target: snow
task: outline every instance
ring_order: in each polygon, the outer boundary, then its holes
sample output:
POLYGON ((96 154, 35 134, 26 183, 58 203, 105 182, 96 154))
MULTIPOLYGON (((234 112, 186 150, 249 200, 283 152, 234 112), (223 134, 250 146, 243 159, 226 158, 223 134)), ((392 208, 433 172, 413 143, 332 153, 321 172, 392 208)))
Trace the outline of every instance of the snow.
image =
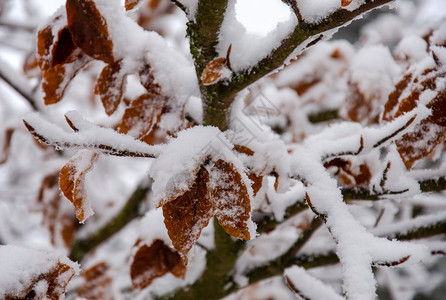
POLYGON ((296 287, 299 292, 299 294, 309 299, 328 300, 340 300, 344 298, 339 295, 330 287, 325 284, 321 281, 309 274, 305 269, 300 267, 295 266, 290 268, 285 271, 284 275, 291 284, 296 287))
MULTIPOLYGON (((80 127, 86 126, 89 129, 78 132, 70 133, 44 119, 37 113, 30 113, 25 116, 24 120, 32 127, 33 127, 36 133, 45 137, 46 143, 54 145, 60 149, 68 149, 72 148, 85 149, 98 149, 100 144, 112 147, 109 150, 105 149, 105 152, 115 153, 115 152, 120 150, 134 152, 142 154, 157 156, 160 152, 163 146, 150 146, 127 135, 117 133, 117 132, 110 128, 92 127, 89 125, 84 125, 85 121, 81 122, 80 127)), ((76 119, 77 124, 79 124, 79 119, 76 119)))
POLYGON ((401 71, 398 65, 394 61, 388 48, 382 45, 375 45, 373 46, 365 47, 358 51, 354 58, 352 60, 349 69, 350 77, 352 82, 358 85, 358 87, 367 100, 376 99, 380 99, 376 104, 381 104, 387 100, 388 96, 395 86, 395 82, 401 71))
POLYGON ((228 48, 232 43, 232 49, 230 59, 231 68, 235 72, 248 69, 259 61, 264 58, 275 48, 281 43, 279 42, 288 36, 297 24, 296 18, 290 16, 287 20, 278 23, 275 29, 269 32, 267 36, 259 37, 259 36, 248 32, 244 25, 237 19, 236 1, 229 1, 224 21, 223 21, 219 37, 219 43, 217 47, 217 51, 220 57, 225 57, 228 48))
POLYGON ((303 18, 305 22, 310 23, 318 23, 326 17, 341 7, 341 1, 337 0, 322 0, 318 1, 308 0, 302 0, 297 2, 297 5, 303 18))
POLYGON ((199 0, 179 0, 179 2, 185 6, 187 10, 188 16, 189 18, 193 20, 195 17, 197 11, 198 5, 199 0))
MULTIPOLYGON (((35 282, 39 281, 39 275, 51 272, 60 263, 64 264, 70 267, 73 271, 72 275, 77 275, 80 269, 78 264, 71 261, 64 255, 59 252, 52 252, 18 246, 8 245, 4 246, 0 246, 0 298, 6 298, 6 296, 12 296, 19 295, 35 282)), ((38 285, 37 289, 46 290, 43 282, 38 285)), ((68 278, 60 278, 61 282, 66 282, 68 278)), ((63 275, 67 277, 69 273, 63 275)))

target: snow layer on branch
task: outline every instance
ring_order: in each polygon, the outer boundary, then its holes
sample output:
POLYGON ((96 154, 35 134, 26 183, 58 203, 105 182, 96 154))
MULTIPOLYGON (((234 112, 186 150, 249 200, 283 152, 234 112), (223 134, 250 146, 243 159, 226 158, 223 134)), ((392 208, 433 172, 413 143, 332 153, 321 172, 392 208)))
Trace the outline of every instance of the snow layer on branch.
POLYGON ((341 7, 341 0, 321 0, 317 1, 311 0, 301 0, 297 1, 297 5, 304 20, 309 23, 317 23, 341 7))
POLYGON ((371 268, 372 263, 389 265, 398 264, 407 260, 416 262, 430 254, 425 246, 394 241, 389 241, 383 238, 378 238, 369 233, 353 216, 349 211, 347 205, 343 202, 341 193, 335 180, 330 177, 320 162, 321 153, 316 148, 312 148, 310 144, 306 144, 306 148, 297 149, 293 154, 292 170, 296 175, 300 175, 308 182, 307 199, 313 210, 325 216, 326 224, 333 238, 337 244, 337 254, 341 263, 344 276, 343 285, 346 295, 351 299, 375 299, 375 287, 376 283, 371 268))
POLYGON ((294 287, 299 293, 307 299, 330 300, 340 300, 345 299, 339 295, 329 286, 323 283, 323 282, 309 274, 305 269, 297 266, 293 266, 285 271, 284 275, 286 278, 289 285, 294 287))
MULTIPOLYGON (((60 149, 76 148, 83 149, 92 149, 99 148, 98 145, 105 145, 110 146, 116 150, 124 150, 137 153, 144 153, 157 155, 161 151, 162 147, 160 146, 150 146, 142 142, 135 139, 128 135, 120 134, 110 128, 92 127, 89 125, 83 125, 84 127, 88 127, 88 129, 73 133, 70 133, 44 119, 37 113, 30 113, 25 116, 25 120, 35 131, 39 135, 45 138, 46 143, 53 145, 60 149)), ((79 124, 80 119, 76 118, 76 124, 79 124)), ((73 116, 72 111, 69 116, 73 116)), ((89 122, 83 120, 83 123, 89 122)))
POLYGON ((69 260, 64 254, 57 252, 50 252, 17 246, 5 245, 7 246, 0 246, 0 298, 5 299, 7 295, 19 295, 32 285, 40 275, 49 273, 56 268, 59 263, 65 264, 73 269, 76 275, 78 274, 80 269, 78 264, 69 260))
MULTIPOLYGON (((281 41, 289 35, 297 24, 296 18, 292 17, 287 21, 279 23, 276 28, 265 36, 261 37, 252 34, 248 34, 246 28, 237 20, 235 7, 236 1, 230 1, 227 8, 225 18, 222 25, 219 38, 220 42, 217 47, 219 57, 225 57, 229 47, 232 43, 232 49, 230 57, 230 61, 231 67, 235 72, 247 69, 257 64, 260 60, 264 58, 274 49, 279 46, 281 41)), ((255 6, 252 12, 255 13, 255 6)))
POLYGON ((198 5, 199 0, 180 0, 177 2, 179 2, 186 8, 188 13, 188 17, 193 20, 197 11, 198 5))

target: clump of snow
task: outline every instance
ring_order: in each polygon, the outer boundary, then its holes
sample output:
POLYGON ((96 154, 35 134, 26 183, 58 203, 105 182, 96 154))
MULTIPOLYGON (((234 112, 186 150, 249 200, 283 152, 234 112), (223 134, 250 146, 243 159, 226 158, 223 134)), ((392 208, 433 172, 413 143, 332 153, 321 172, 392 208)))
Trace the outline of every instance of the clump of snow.
POLYGON ((420 37, 415 35, 411 35, 404 38, 400 42, 394 50, 394 54, 397 59, 407 60, 411 63, 416 63, 424 59, 427 55, 427 44, 425 40, 420 37))
POLYGON ((193 20, 195 17, 197 11, 198 5, 199 0, 180 0, 177 2, 180 2, 187 10, 188 17, 193 20))
POLYGON ((355 83, 366 98, 367 100, 374 99, 379 99, 377 104, 383 103, 394 88, 396 79, 400 74, 401 71, 398 65, 394 61, 388 48, 381 45, 375 45, 373 46, 365 47, 360 50, 353 59, 350 66, 350 75, 351 81, 355 83))
POLYGON ((318 23, 332 13, 341 7, 341 0, 322 0, 318 1, 308 0, 300 0, 302 1, 297 1, 297 5, 304 20, 309 23, 318 23))
POLYGON ((160 153, 162 146, 150 146, 142 142, 135 139, 128 135, 120 134, 110 128, 92 127, 91 123, 82 120, 72 113, 69 114, 70 117, 76 116, 73 119, 80 128, 87 128, 78 132, 70 133, 65 131, 61 128, 50 122, 44 119, 37 113, 30 113, 25 116, 25 120, 35 131, 39 135, 44 136, 46 143, 53 145, 61 149, 75 148, 82 149, 99 149, 98 145, 105 145, 110 147, 111 154, 116 150, 126 150, 132 152, 143 154, 148 154, 156 156, 160 153))
POLYGON ((309 299, 332 300, 340 300, 345 299, 338 294, 330 287, 318 279, 309 274, 303 267, 293 266, 285 271, 284 275, 288 282, 288 284, 293 286, 299 293, 301 295, 309 299))
POLYGON ((230 1, 226 13, 220 32, 219 41, 217 48, 220 57, 225 57, 229 47, 232 43, 232 49, 230 59, 231 68, 235 72, 247 69, 257 64, 260 60, 264 58, 274 49, 279 46, 281 41, 289 35, 297 24, 296 18, 290 16, 289 20, 279 23, 275 29, 269 32, 267 36, 260 37, 256 35, 248 33, 245 27, 237 20, 235 5, 237 1, 230 1))
MULTIPOLYGON (((0 246, 0 298, 4 299, 8 296, 13 296, 20 295, 30 287, 33 283, 40 281, 39 277, 40 275, 49 273, 56 268, 59 263, 69 266, 72 270, 72 274, 63 274, 64 276, 77 275, 80 269, 78 264, 69 260, 64 254, 57 252, 51 252, 18 246, 7 245, 5 246, 0 246)), ((36 288, 46 291, 46 284, 42 282, 36 288)), ((61 279, 61 281, 66 282, 68 278, 61 279)))

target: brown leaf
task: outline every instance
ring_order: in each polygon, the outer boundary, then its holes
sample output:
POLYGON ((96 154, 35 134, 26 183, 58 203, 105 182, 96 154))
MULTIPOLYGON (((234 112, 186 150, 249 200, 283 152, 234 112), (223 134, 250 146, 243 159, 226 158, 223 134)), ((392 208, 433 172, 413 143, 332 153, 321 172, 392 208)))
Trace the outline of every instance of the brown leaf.
POLYGON ((12 128, 8 128, 5 130, 4 137, 4 138, 2 150, 2 154, 0 157, 0 165, 6 162, 9 156, 10 152, 10 148, 13 132, 14 134, 14 129, 12 128))
POLYGON ((62 14, 57 14, 51 19, 45 27, 38 31, 37 38, 37 54, 39 67, 43 70, 49 69, 52 65, 52 57, 54 45, 57 41, 57 36, 53 36, 53 31, 57 30, 55 27, 57 26, 63 16, 62 14))
POLYGON ((186 267, 178 252, 177 252, 169 247, 161 240, 155 240, 150 247, 145 244, 141 245, 140 241, 135 246, 139 248, 133 258, 133 261, 130 268, 130 274, 132 281, 132 285, 134 289, 143 289, 151 284, 153 280, 170 272, 175 276, 184 279, 186 272, 186 267))
POLYGON ((101 262, 91 267, 83 272, 82 275, 84 282, 77 291, 77 296, 80 298, 89 300, 104 299, 110 299, 111 295, 110 294, 110 287, 111 279, 108 274, 108 271, 110 268, 108 264, 104 262, 101 262))
POLYGON ((263 180, 263 176, 261 175, 257 175, 254 173, 249 173, 248 176, 248 178, 252 181, 253 195, 256 196, 257 192, 261 189, 263 180))
POLYGON ((228 76, 228 75, 231 71, 228 67, 228 60, 225 58, 221 57, 214 60, 207 64, 202 74, 201 79, 203 85, 211 85, 217 82, 221 79, 228 76))
POLYGON ((359 122, 369 124, 377 123, 379 118, 379 112, 374 110, 374 102, 379 101, 380 97, 378 94, 371 96, 367 96, 358 88, 358 83, 354 82, 349 82, 348 87, 349 87, 348 92, 346 98, 345 105, 348 119, 355 122, 359 122))
POLYGON ((324 167, 327 168, 333 167, 337 168, 335 175, 342 180, 345 185, 353 185, 357 186, 364 185, 369 185, 372 175, 371 171, 369 167, 366 163, 363 163, 358 166, 354 166, 350 160, 343 159, 338 157, 324 163, 324 167))
POLYGON ((44 99, 45 105, 55 104, 60 101, 63 97, 68 86, 71 81, 81 69, 85 67, 92 59, 82 53, 81 49, 76 49, 67 61, 69 61, 65 64, 59 64, 44 71, 43 74, 42 86, 44 93, 44 99))
POLYGON ((211 166, 210 171, 210 185, 212 200, 215 210, 215 215, 219 223, 225 230, 231 236, 242 239, 250 240, 250 234, 248 229, 247 222, 250 218, 250 210, 251 212, 250 200, 247 188, 244 183, 242 177, 233 164, 220 159, 211 166))
POLYGON ((75 271, 69 266, 63 263, 58 262, 56 266, 46 274, 41 274, 32 280, 32 284, 23 291, 15 292, 15 294, 6 294, 6 300, 19 300, 40 299, 59 300, 65 293, 66 287, 70 281, 73 276, 75 275, 75 271))
POLYGON ((141 1, 139 0, 125 0, 125 7, 127 11, 132 9, 141 1))
POLYGON ((440 126, 445 127, 446 127, 446 89, 445 89, 441 91, 436 95, 436 97, 426 106, 431 109, 432 113, 431 116, 428 117, 428 121, 440 126))
POLYGON ((161 94, 161 88, 158 83, 156 83, 155 79, 152 73, 150 64, 146 63, 139 69, 139 71, 138 72, 141 84, 142 84, 149 93, 150 94, 161 94))
POLYGON ((207 186, 209 179, 209 173, 204 167, 200 167, 194 183, 188 190, 175 199, 168 202, 163 205, 164 222, 168 231, 168 234, 174 247, 178 252, 187 264, 187 255, 194 243, 199 237, 203 228, 207 226, 211 218, 214 214, 214 209, 207 186))
POLYGON ((122 68, 121 61, 117 61, 104 67, 97 81, 95 86, 94 93, 100 96, 103 105, 106 113, 109 115, 113 114, 116 110, 122 98, 124 89, 124 85, 126 74, 122 71, 121 66, 122 68))
POLYGON ((429 155, 436 149, 436 147, 446 140, 446 127, 438 125, 427 120, 423 120, 420 124, 417 124, 413 130, 405 134, 399 139, 396 141, 397 149, 407 169, 410 169, 416 161, 429 155))
POLYGON ((49 174, 43 178, 38 194, 37 203, 43 214, 42 224, 46 226, 50 232, 51 242, 53 246, 60 246, 59 241, 63 241, 63 246, 69 249, 73 241, 76 230, 76 222, 72 215, 68 215, 62 212, 61 204, 62 205, 59 187, 59 171, 54 174, 49 174))
POLYGON ((254 151, 247 147, 242 145, 234 145, 234 150, 240 153, 245 154, 248 156, 252 156, 254 155, 254 151))
POLYGON ((90 56, 96 59, 101 60, 109 64, 114 63, 113 50, 113 44, 108 32, 106 21, 97 8, 93 0, 66 0, 66 6, 68 27, 73 39, 74 43, 90 56))
POLYGON ((93 213, 87 201, 84 196, 84 182, 87 172, 91 170, 93 166, 93 164, 97 157, 97 153, 94 153, 86 151, 80 151, 77 155, 70 159, 60 171, 59 182, 60 187, 65 197, 73 204, 76 209, 76 216, 79 222, 83 222, 93 213))
POLYGON ((143 139, 151 134, 151 133, 155 128, 156 124, 160 122, 161 116, 165 110, 165 106, 167 101, 166 97, 155 94, 148 93, 142 95, 132 102, 129 107, 125 111, 118 128, 118 132, 126 134, 130 132, 132 136, 139 139, 143 139))
POLYGON ((353 0, 341 0, 341 6, 344 7, 348 6, 352 1, 353 0))

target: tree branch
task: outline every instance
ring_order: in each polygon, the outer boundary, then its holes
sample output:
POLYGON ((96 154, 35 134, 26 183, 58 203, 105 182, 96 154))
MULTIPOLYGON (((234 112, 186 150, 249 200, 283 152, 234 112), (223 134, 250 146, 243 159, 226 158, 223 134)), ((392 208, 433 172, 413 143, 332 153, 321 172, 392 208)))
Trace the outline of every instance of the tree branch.
POLYGON ((245 242, 241 240, 237 240, 228 235, 214 217, 214 224, 215 248, 208 252, 206 258, 206 269, 198 280, 191 285, 159 298, 160 299, 174 299, 189 300, 201 299, 204 297, 208 300, 217 300, 227 295, 236 290, 236 286, 233 282, 230 274, 241 251, 245 247, 245 242))
POLYGON ((32 88, 28 84, 24 78, 14 70, 10 68, 6 62, 0 59, 0 78, 5 82, 11 87, 25 99, 34 111, 37 111, 38 109, 36 105, 36 101, 32 92, 32 88))
POLYGON ((367 0, 364 4, 355 10, 351 11, 340 9, 336 11, 318 23, 313 23, 299 22, 292 33, 281 42, 280 46, 273 50, 270 55, 261 60, 257 65, 243 71, 234 74, 229 82, 220 82, 208 87, 208 92, 218 93, 223 98, 227 98, 248 86, 274 70, 282 66, 284 63, 295 50, 299 46, 310 38, 320 36, 325 32, 341 26, 351 21, 355 18, 366 12, 380 7, 393 1, 393 0, 367 0))
POLYGON ((305 230, 298 239, 292 247, 285 253, 276 259, 269 262, 268 265, 259 267, 249 271, 246 275, 249 279, 249 283, 251 284, 264 279, 274 276, 282 274, 285 268, 289 267, 295 264, 296 260, 296 256, 298 252, 305 244, 311 237, 314 232, 319 228, 323 221, 319 218, 315 218, 311 223, 309 229, 305 230))
POLYGON ((122 229, 131 221, 141 215, 139 209, 147 194, 150 189, 150 184, 145 183, 138 186, 122 208, 120 212, 105 225, 95 233, 87 237, 87 238, 75 240, 69 256, 73 261, 81 261, 89 253, 97 247, 122 229))

